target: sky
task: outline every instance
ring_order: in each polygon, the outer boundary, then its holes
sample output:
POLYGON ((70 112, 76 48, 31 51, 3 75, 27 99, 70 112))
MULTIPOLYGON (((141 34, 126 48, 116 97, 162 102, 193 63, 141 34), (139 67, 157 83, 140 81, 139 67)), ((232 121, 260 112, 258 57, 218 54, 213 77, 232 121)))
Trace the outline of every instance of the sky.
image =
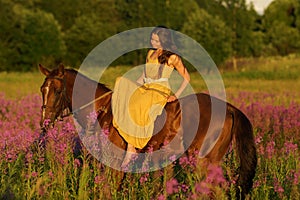
POLYGON ((247 3, 253 2, 254 7, 256 11, 260 14, 263 14, 264 9, 268 7, 267 6, 274 0, 246 0, 247 3))

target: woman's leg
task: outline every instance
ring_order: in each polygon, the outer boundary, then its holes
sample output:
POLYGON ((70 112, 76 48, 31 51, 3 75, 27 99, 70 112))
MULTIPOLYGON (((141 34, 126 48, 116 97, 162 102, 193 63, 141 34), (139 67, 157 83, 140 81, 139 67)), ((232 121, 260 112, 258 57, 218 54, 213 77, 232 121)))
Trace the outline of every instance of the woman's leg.
POLYGON ((122 167, 127 167, 132 159, 133 156, 136 155, 136 150, 134 146, 132 144, 128 143, 127 144, 127 149, 125 157, 124 156, 123 162, 121 166, 122 167))

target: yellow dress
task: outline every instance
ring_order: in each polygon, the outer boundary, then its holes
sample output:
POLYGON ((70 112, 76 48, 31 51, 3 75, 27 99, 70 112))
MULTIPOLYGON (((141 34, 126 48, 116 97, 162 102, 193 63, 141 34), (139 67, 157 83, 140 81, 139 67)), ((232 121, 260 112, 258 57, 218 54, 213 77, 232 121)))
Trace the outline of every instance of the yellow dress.
MULTIPOLYGON (((160 65, 157 59, 152 59, 148 57, 145 67, 145 83, 141 85, 123 77, 119 77, 116 81, 112 98, 113 125, 118 130, 120 135, 129 143, 136 147, 141 149, 147 145, 153 134, 154 122, 157 116, 161 114, 164 107, 167 102, 167 99, 171 92, 168 80, 174 68, 167 65, 163 65, 161 73, 159 70, 160 65), (160 72, 162 76, 158 76, 160 72)), ((150 53, 147 55, 151 55, 151 51, 150 53)))

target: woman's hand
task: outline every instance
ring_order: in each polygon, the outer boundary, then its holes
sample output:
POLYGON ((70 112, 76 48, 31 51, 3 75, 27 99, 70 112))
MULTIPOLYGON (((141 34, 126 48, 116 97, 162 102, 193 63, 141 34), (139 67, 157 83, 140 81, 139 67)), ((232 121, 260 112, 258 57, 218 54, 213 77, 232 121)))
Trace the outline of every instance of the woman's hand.
POLYGON ((167 102, 172 102, 176 100, 178 98, 174 95, 170 96, 169 96, 167 100, 167 102))

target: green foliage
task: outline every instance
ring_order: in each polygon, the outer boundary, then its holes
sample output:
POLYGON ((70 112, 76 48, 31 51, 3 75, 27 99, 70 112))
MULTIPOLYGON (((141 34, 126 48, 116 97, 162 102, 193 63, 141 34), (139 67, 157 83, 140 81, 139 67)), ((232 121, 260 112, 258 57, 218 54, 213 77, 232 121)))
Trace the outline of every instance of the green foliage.
POLYGON ((121 28, 127 30, 125 29, 130 29, 139 27, 152 26, 156 24, 157 26, 158 20, 164 24, 166 23, 166 17, 167 16, 163 15, 166 5, 164 1, 136 0, 126 1, 120 0, 116 0, 117 8, 118 11, 123 19, 125 19, 124 22, 123 26, 121 28))
MULTIPOLYGON (((25 71, 36 69, 36 64, 40 62, 54 67, 58 61, 72 66, 78 67, 91 50, 104 40, 120 32, 139 27, 151 27, 159 25, 164 25, 174 30, 185 33, 204 46, 218 65, 231 58, 268 56, 273 55, 287 55, 291 53, 298 53, 300 49, 300 4, 298 0, 274 0, 266 10, 264 15, 259 15, 254 9, 253 4, 247 4, 245 0, 178 0, 174 1, 168 0, 163 1, 159 0, 89 0, 85 1, 75 0, 50 0, 0 0, 0 71, 25 71)), ((145 50, 140 50, 135 52, 131 52, 115 61, 112 65, 138 65, 144 63, 145 57, 145 50)))
POLYGON ((224 11, 221 19, 225 19, 225 23, 230 27, 233 32, 232 39, 232 45, 234 52, 234 56, 240 57, 244 57, 251 56, 253 52, 256 47, 253 43, 253 40, 256 40, 254 31, 255 27, 255 20, 257 19, 257 15, 253 8, 248 9, 246 5, 246 0, 228 0, 223 3, 220 1, 223 6, 224 4, 224 11))
POLYGON ((298 0, 277 0, 272 2, 270 6, 266 9, 263 19, 263 25, 265 29, 266 33, 265 39, 267 43, 271 44, 271 48, 272 52, 278 55, 286 55, 299 52, 300 44, 300 25, 298 21, 300 17, 299 8, 300 10, 300 4, 298 0))
POLYGON ((231 47, 231 31, 219 17, 215 17, 209 14, 203 9, 198 9, 192 13, 191 13, 183 27, 182 32, 186 34, 194 39, 202 45, 211 56, 214 61, 218 64, 222 62, 231 55, 232 48, 231 47))
POLYGON ((265 34, 261 31, 254 31, 252 32, 251 32, 249 37, 248 39, 249 49, 246 51, 248 52, 247 54, 248 56, 252 55, 253 57, 268 56, 271 54, 267 52, 269 51, 266 51, 266 46, 264 43, 265 34))
POLYGON ((116 8, 120 15, 123 20, 123 24, 120 28, 123 30, 135 28, 140 27, 151 27, 159 25, 164 25, 173 29, 174 30, 180 30, 184 24, 187 18, 193 10, 194 11, 198 6, 194 0, 189 1, 181 0, 174 1, 168 0, 164 1, 158 0, 134 0, 128 1, 120 0, 116 0, 116 8))
POLYGON ((2 27, 5 27, 4 31, 0 33, 1 37, 0 48, 4 53, 0 53, 0 58, 1 66, 3 66, 2 70, 12 70, 25 71, 29 70, 38 63, 41 62, 48 63, 61 58, 65 52, 65 46, 58 22, 54 19, 53 15, 45 12, 38 9, 34 10, 30 10, 18 4, 9 4, 4 2, 1 2, 3 6, 1 9, 5 9, 7 11, 8 21, 0 23, 2 27))
POLYGON ((296 80, 298 79, 298 75, 294 73, 292 72, 294 71, 284 70, 280 70, 280 72, 273 73, 275 72, 271 71, 258 71, 250 70, 252 71, 248 71, 237 73, 228 73, 224 74, 224 78, 229 79, 233 79, 231 78, 237 79, 241 79, 245 78, 251 80, 296 80))
POLYGON ((12 34, 10 34, 11 30, 13 30, 15 25, 15 20, 13 12, 11 11, 12 7, 12 5, 9 1, 1 0, 0 3, 0 19, 1 17, 0 24, 0 61, 1 65, 0 69, 1 71, 6 69, 7 67, 5 66, 9 65, 12 59, 10 56, 14 54, 14 51, 9 47, 11 46, 12 34))
POLYGON ((300 4, 298 0, 274 0, 270 5, 265 11, 263 20, 265 28, 268 29, 273 26, 273 23, 277 21, 283 22, 285 25, 289 26, 296 27, 296 21, 299 8, 300 4))
POLYGON ((78 13, 82 10, 81 7, 82 1, 76 0, 63 0, 65 1, 55 0, 48 1, 44 0, 38 0, 35 4, 35 6, 49 13, 52 13, 57 21, 59 21, 63 31, 67 30, 68 29, 74 24, 76 17, 77 17, 82 13, 78 13))
POLYGON ((287 55, 293 53, 298 52, 300 47, 300 35, 299 31, 295 28, 286 25, 282 22, 278 21, 275 21, 272 26, 268 31, 266 35, 268 41, 273 41, 272 45, 276 51, 279 55, 287 55))
POLYGON ((73 53, 67 55, 67 59, 69 60, 69 64, 73 66, 79 66, 83 60, 91 50, 103 41, 112 35, 116 34, 117 31, 115 26, 111 26, 110 21, 102 21, 98 15, 91 13, 92 14, 87 14, 77 18, 75 22, 71 28, 66 32, 65 39, 68 49, 68 51, 73 53))
MULTIPOLYGON (((165 15, 166 15, 168 21, 164 24, 166 25, 174 30, 181 31, 191 13, 195 12, 198 8, 198 7, 197 3, 193 0, 188 1, 184 0, 182 0, 172 1, 170 0, 166 2, 169 2, 168 6, 163 13, 165 15)), ((155 24, 152 26, 156 26, 155 24)))

